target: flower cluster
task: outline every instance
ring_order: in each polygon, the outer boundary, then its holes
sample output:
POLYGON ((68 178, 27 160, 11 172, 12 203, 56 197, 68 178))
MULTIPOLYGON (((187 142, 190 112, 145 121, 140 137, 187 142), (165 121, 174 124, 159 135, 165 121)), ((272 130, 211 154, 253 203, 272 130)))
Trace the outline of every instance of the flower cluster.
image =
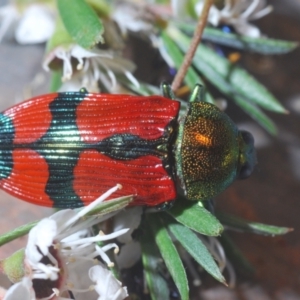
POLYGON ((21 281, 13 285, 5 294, 3 299, 7 300, 16 299, 30 300, 35 299, 70 299, 71 294, 76 300, 85 298, 92 299, 109 299, 120 300, 127 297, 127 289, 118 281, 107 267, 113 267, 113 263, 110 259, 106 252, 113 248, 115 253, 119 252, 118 246, 114 243, 102 244, 107 241, 126 233, 128 229, 122 229, 106 235, 101 230, 97 236, 92 236, 91 227, 111 217, 113 213, 107 214, 101 217, 95 216, 83 217, 93 208, 106 199, 121 186, 117 185, 88 206, 78 212, 70 209, 60 211, 47 218, 42 220, 30 231, 24 257, 24 276, 21 281))
MULTIPOLYGON (((233 26, 236 32, 242 35, 253 37, 255 38, 260 36, 260 30, 255 26, 249 23, 249 22, 263 17, 272 11, 272 6, 266 6, 266 0, 225 0, 224 8, 218 9, 214 4, 210 10, 208 20, 209 23, 214 26, 218 26, 224 24, 233 26)), ((201 11, 202 11, 204 2, 200 0, 195 6, 196 13, 200 15, 201 11)))

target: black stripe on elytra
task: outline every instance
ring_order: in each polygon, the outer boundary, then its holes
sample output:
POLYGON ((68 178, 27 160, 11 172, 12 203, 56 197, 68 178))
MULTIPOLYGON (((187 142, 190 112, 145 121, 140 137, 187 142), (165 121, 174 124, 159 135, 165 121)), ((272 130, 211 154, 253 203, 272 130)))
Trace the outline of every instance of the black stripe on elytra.
POLYGON ((160 146, 167 143, 168 139, 165 137, 153 140, 146 140, 141 138, 137 135, 127 134, 116 134, 102 140, 102 141, 91 147, 103 154, 114 159, 119 160, 128 160, 135 159, 141 156, 149 155, 153 155, 160 156, 163 160, 163 149, 159 150, 160 146))
POLYGON ((45 191, 54 202, 53 207, 78 207, 83 206, 81 199, 76 193, 73 187, 74 175, 73 171, 78 161, 80 153, 82 150, 81 140, 76 123, 76 111, 77 107, 83 100, 86 95, 86 92, 78 93, 74 93, 71 92, 58 94, 58 97, 51 102, 49 106, 52 116, 52 120, 49 128, 45 135, 29 147, 34 149, 44 157, 48 165, 49 177, 46 186, 45 191))
MULTIPOLYGON (((81 199, 76 193, 73 187, 74 175, 74 168, 77 164, 81 152, 85 150, 95 150, 109 157, 119 160, 130 160, 146 155, 154 155, 161 158, 165 166, 170 166, 170 159, 173 159, 171 153, 171 146, 174 139, 174 134, 170 134, 167 129, 161 138, 154 140, 145 140, 136 135, 128 134, 116 134, 104 139, 96 144, 88 144, 82 141, 76 122, 76 112, 78 105, 85 99, 86 91, 78 92, 61 93, 48 105, 52 115, 52 120, 48 130, 41 138, 34 142, 29 144, 20 144, 14 145, 14 148, 29 148, 36 151, 45 158, 48 165, 49 177, 45 191, 53 201, 53 206, 65 208, 69 207, 73 208, 83 206, 81 199)), ((169 125, 174 129, 176 124, 176 119, 169 125)))
POLYGON ((15 133, 15 129, 12 121, 10 117, 0 114, 0 180, 8 177, 11 173, 13 166, 13 157, 12 159, 13 151, 13 142, 15 133))

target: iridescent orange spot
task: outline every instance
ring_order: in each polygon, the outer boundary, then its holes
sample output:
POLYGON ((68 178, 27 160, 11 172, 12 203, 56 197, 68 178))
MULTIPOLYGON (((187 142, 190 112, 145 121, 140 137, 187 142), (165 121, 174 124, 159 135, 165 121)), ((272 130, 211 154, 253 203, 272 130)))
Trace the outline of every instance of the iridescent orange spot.
POLYGON ((212 138, 211 138, 200 133, 196 133, 195 136, 196 141, 200 143, 202 145, 207 147, 211 147, 213 145, 212 138))

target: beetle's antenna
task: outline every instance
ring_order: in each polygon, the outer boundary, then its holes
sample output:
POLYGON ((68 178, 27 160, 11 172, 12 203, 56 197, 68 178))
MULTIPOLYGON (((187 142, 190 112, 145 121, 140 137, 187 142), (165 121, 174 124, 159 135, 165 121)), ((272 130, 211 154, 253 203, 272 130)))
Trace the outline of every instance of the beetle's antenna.
POLYGON ((161 91, 163 96, 169 98, 173 100, 175 99, 175 96, 172 90, 170 85, 168 83, 164 82, 161 85, 161 91))
POLYGON ((202 102, 204 98, 204 87, 202 85, 198 84, 196 84, 191 94, 190 95, 189 102, 202 102))

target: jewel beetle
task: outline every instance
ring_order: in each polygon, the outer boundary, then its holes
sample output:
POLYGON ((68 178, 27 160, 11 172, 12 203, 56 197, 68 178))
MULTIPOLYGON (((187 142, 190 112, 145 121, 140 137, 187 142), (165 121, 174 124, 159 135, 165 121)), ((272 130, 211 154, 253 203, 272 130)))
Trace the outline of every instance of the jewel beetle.
POLYGON ((256 161, 252 135, 245 131, 239 131, 231 119, 214 105, 201 101, 201 86, 197 85, 190 96, 188 111, 185 117, 179 119, 180 102, 175 100, 169 85, 162 84, 163 96, 143 96, 98 94, 88 93, 84 88, 78 92, 67 92, 48 94, 33 98, 10 108, 0 114, 0 188, 18 198, 39 205, 63 208, 74 208, 88 204, 117 183, 124 187, 113 196, 134 195, 133 205, 160 206, 175 200, 178 192, 183 192, 187 200, 204 200, 212 198, 221 192, 237 178, 245 178, 251 174, 256 161))

